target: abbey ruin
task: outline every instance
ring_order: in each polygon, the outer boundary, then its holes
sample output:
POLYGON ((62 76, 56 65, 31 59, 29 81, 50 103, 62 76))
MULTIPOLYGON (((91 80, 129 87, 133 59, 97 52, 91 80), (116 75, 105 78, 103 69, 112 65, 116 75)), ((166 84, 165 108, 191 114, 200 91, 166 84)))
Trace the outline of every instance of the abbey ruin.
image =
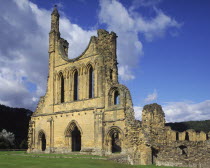
POLYGON ((151 164, 172 166, 201 167, 208 168, 210 164, 210 133, 200 132, 189 130, 182 132, 177 132, 165 125, 165 117, 161 106, 157 104, 152 104, 144 106, 142 113, 142 121, 135 120, 132 99, 128 88, 118 82, 118 73, 116 49, 116 43, 117 35, 113 32, 110 33, 101 29, 98 30, 98 37, 92 36, 87 48, 79 57, 72 59, 68 59, 68 49, 69 45, 67 41, 60 37, 59 26, 59 13, 55 7, 51 15, 51 29, 49 35, 49 73, 46 94, 40 98, 37 108, 31 118, 28 136, 28 153, 70 153, 76 151, 89 154, 111 156, 120 158, 121 161, 130 164, 138 164, 147 165, 151 164))

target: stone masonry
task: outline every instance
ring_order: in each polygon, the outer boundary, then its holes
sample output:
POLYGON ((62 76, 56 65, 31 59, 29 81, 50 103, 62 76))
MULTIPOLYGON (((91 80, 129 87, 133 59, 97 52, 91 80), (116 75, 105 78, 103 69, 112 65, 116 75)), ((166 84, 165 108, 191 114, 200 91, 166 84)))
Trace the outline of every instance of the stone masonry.
POLYGON ((145 105, 142 114, 142 121, 135 120, 132 100, 128 88, 118 82, 118 73, 116 49, 116 43, 117 35, 113 32, 110 33, 105 30, 99 29, 97 37, 91 37, 90 41, 85 51, 79 56, 73 59, 68 59, 68 51, 69 43, 64 39, 60 37, 59 26, 59 15, 58 11, 55 7, 51 15, 51 29, 49 35, 49 73, 46 94, 41 97, 36 110, 33 114, 29 125, 28 140, 28 153, 65 153, 78 152, 83 153, 109 156, 113 158, 117 156, 122 158, 126 163, 147 165, 151 164, 175 166, 200 167, 206 168, 210 166, 210 135, 203 132, 198 133, 193 130, 188 130, 184 132, 175 132, 169 127, 165 125, 165 117, 161 106, 157 104, 145 105))

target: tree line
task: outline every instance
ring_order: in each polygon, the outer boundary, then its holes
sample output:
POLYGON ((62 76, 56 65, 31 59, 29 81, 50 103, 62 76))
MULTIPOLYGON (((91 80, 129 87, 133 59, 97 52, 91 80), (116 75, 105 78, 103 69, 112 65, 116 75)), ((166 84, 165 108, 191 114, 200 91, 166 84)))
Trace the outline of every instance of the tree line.
POLYGON ((22 108, 14 108, 3 105, 0 104, 0 149, 27 149, 27 139, 28 129, 30 118, 32 114, 32 111, 22 108))

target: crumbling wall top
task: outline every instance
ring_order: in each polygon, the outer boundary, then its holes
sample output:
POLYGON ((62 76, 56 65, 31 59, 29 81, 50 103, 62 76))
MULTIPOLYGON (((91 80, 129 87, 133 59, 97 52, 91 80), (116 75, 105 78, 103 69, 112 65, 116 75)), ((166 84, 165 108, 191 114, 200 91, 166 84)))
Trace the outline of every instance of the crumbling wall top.
POLYGON ((108 35, 111 35, 115 37, 117 36, 116 33, 112 32, 110 33, 104 29, 98 29, 97 32, 98 37, 101 38, 102 38, 108 35))
POLYGON ((143 110, 147 112, 151 112, 154 113, 155 111, 159 113, 164 113, 160 104, 159 106, 157 103, 152 103, 154 104, 149 104, 144 106, 143 109, 143 110))

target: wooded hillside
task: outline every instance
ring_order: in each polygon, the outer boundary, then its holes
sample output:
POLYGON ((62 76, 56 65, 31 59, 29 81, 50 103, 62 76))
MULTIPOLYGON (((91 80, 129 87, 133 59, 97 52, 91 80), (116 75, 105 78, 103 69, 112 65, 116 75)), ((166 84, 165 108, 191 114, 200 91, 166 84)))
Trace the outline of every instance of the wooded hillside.
POLYGON ((171 123, 167 123, 166 126, 170 126, 172 129, 173 130, 181 132, 185 131, 189 129, 193 129, 197 132, 203 131, 207 133, 210 132, 210 120, 206 120, 202 121, 193 121, 181 122, 171 123))
POLYGON ((27 139, 28 129, 30 117, 32 115, 32 111, 22 108, 12 108, 4 105, 0 105, 0 130, 1 132, 5 128, 7 132, 11 132, 15 134, 15 148, 19 148, 21 143, 27 143, 27 139))

